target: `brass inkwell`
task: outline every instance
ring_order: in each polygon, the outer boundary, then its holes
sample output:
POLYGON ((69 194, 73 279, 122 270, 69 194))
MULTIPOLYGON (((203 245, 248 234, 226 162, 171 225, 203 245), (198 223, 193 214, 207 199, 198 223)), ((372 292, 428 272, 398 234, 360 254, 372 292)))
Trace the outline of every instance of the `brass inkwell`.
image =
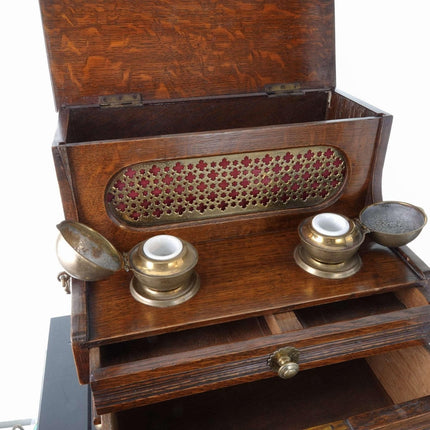
POLYGON ((414 239, 420 232, 428 220, 422 209, 407 203, 391 201, 386 201, 373 204, 366 207, 360 212, 358 219, 353 220, 341 215, 333 213, 322 213, 305 219, 297 228, 301 243, 295 249, 294 256, 296 263, 304 270, 316 276, 333 279, 341 279, 351 276, 360 270, 362 263, 358 251, 368 233, 375 242, 390 247, 397 247, 405 245, 414 239))
POLYGON ((190 243, 171 235, 157 235, 137 244, 129 253, 122 254, 103 236, 86 225, 72 221, 64 221, 57 226, 60 232, 57 241, 57 255, 60 262, 67 274, 77 279, 88 281, 95 281, 107 278, 114 273, 122 269, 130 270, 134 273, 130 283, 130 294, 138 301, 151 306, 160 307, 170 307, 184 302, 196 294, 200 285, 198 274, 194 270, 198 260, 198 254, 196 250, 190 243))

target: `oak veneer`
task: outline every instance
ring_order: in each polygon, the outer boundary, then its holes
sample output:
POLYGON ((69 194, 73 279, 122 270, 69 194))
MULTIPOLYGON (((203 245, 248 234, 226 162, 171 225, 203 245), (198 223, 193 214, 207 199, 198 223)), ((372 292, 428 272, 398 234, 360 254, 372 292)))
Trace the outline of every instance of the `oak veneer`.
POLYGON ((335 83, 334 16, 333 0, 301 0, 253 2, 230 0, 217 3, 195 0, 184 2, 165 2, 130 0, 93 0, 82 2, 67 0, 40 0, 42 16, 57 109, 65 106, 96 103, 101 94, 142 93, 144 100, 156 100, 258 92, 268 84, 288 82, 300 83, 306 88, 320 89, 333 87, 335 83))

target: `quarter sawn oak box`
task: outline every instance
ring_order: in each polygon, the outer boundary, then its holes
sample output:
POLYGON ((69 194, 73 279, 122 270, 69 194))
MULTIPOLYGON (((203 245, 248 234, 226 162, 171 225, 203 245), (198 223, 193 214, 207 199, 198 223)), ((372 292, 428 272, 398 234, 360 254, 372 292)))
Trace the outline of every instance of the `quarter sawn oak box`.
POLYGON ((403 402, 407 425, 428 420, 430 361, 424 346, 430 324, 428 282, 430 269, 406 248, 390 249, 367 240, 360 252, 364 267, 354 276, 339 280, 320 279, 305 272, 294 263, 293 252, 298 243, 297 226, 304 217, 323 211, 337 212, 354 219, 365 205, 381 200, 381 174, 393 117, 344 94, 335 88, 334 7, 333 0, 229 1, 40 0, 51 74, 59 121, 53 152, 66 219, 82 222, 105 236, 119 251, 126 252, 139 242, 159 233, 172 234, 192 243, 199 251, 198 271, 202 287, 193 299, 171 308, 154 308, 135 301, 129 291, 130 274, 122 271, 101 282, 72 281, 72 345, 80 382, 91 384, 95 408, 105 428, 125 428, 138 421, 168 429, 169 411, 180 410, 184 428, 192 428, 187 418, 198 427, 199 418, 185 411, 215 402, 223 412, 217 419, 234 420, 234 409, 244 428, 265 428, 269 422, 281 428, 286 419, 282 393, 290 387, 302 394, 289 412, 291 429, 320 425, 333 421, 339 430, 348 421, 351 428, 373 428, 371 409, 386 408, 379 414, 391 423, 400 421, 392 405, 403 402), (298 382, 269 380, 274 375, 267 363, 270 356, 285 345, 300 351, 298 382), (242 416, 227 398, 249 402, 256 390, 269 390, 280 402, 263 402, 242 416), (309 414, 310 390, 328 401, 324 407, 309 414), (342 397, 353 374, 366 382, 342 397), (350 400, 333 410, 340 397, 350 400))

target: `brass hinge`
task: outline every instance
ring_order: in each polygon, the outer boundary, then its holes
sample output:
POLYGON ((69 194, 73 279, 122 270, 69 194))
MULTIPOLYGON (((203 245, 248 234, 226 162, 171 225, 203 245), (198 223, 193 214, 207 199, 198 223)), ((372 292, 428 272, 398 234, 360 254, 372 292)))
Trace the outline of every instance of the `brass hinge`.
POLYGON ((269 84, 265 86, 265 91, 267 95, 278 95, 303 93, 302 87, 301 87, 300 83, 280 83, 276 84, 269 84))
POLYGON ((99 96, 99 106, 103 108, 113 108, 131 106, 142 106, 142 98, 141 94, 134 93, 132 94, 127 94, 111 95, 99 96))

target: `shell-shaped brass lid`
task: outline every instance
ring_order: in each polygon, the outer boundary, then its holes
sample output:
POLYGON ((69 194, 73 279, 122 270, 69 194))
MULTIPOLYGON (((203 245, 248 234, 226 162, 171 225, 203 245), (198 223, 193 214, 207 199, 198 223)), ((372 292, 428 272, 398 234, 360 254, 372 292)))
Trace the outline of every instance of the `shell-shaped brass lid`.
POLYGON ((391 247, 396 247, 405 245, 417 237, 428 220, 424 211, 420 208, 405 202, 393 201, 382 201, 368 206, 361 211, 359 217, 360 222, 369 230, 374 240, 380 244, 391 247))
POLYGON ((107 278, 108 277, 123 267, 123 260, 121 255, 115 247, 103 236, 91 228, 81 223, 73 221, 64 221, 56 226, 60 232, 57 241, 57 256, 65 271, 71 276, 77 279, 88 281, 94 281, 107 278))

